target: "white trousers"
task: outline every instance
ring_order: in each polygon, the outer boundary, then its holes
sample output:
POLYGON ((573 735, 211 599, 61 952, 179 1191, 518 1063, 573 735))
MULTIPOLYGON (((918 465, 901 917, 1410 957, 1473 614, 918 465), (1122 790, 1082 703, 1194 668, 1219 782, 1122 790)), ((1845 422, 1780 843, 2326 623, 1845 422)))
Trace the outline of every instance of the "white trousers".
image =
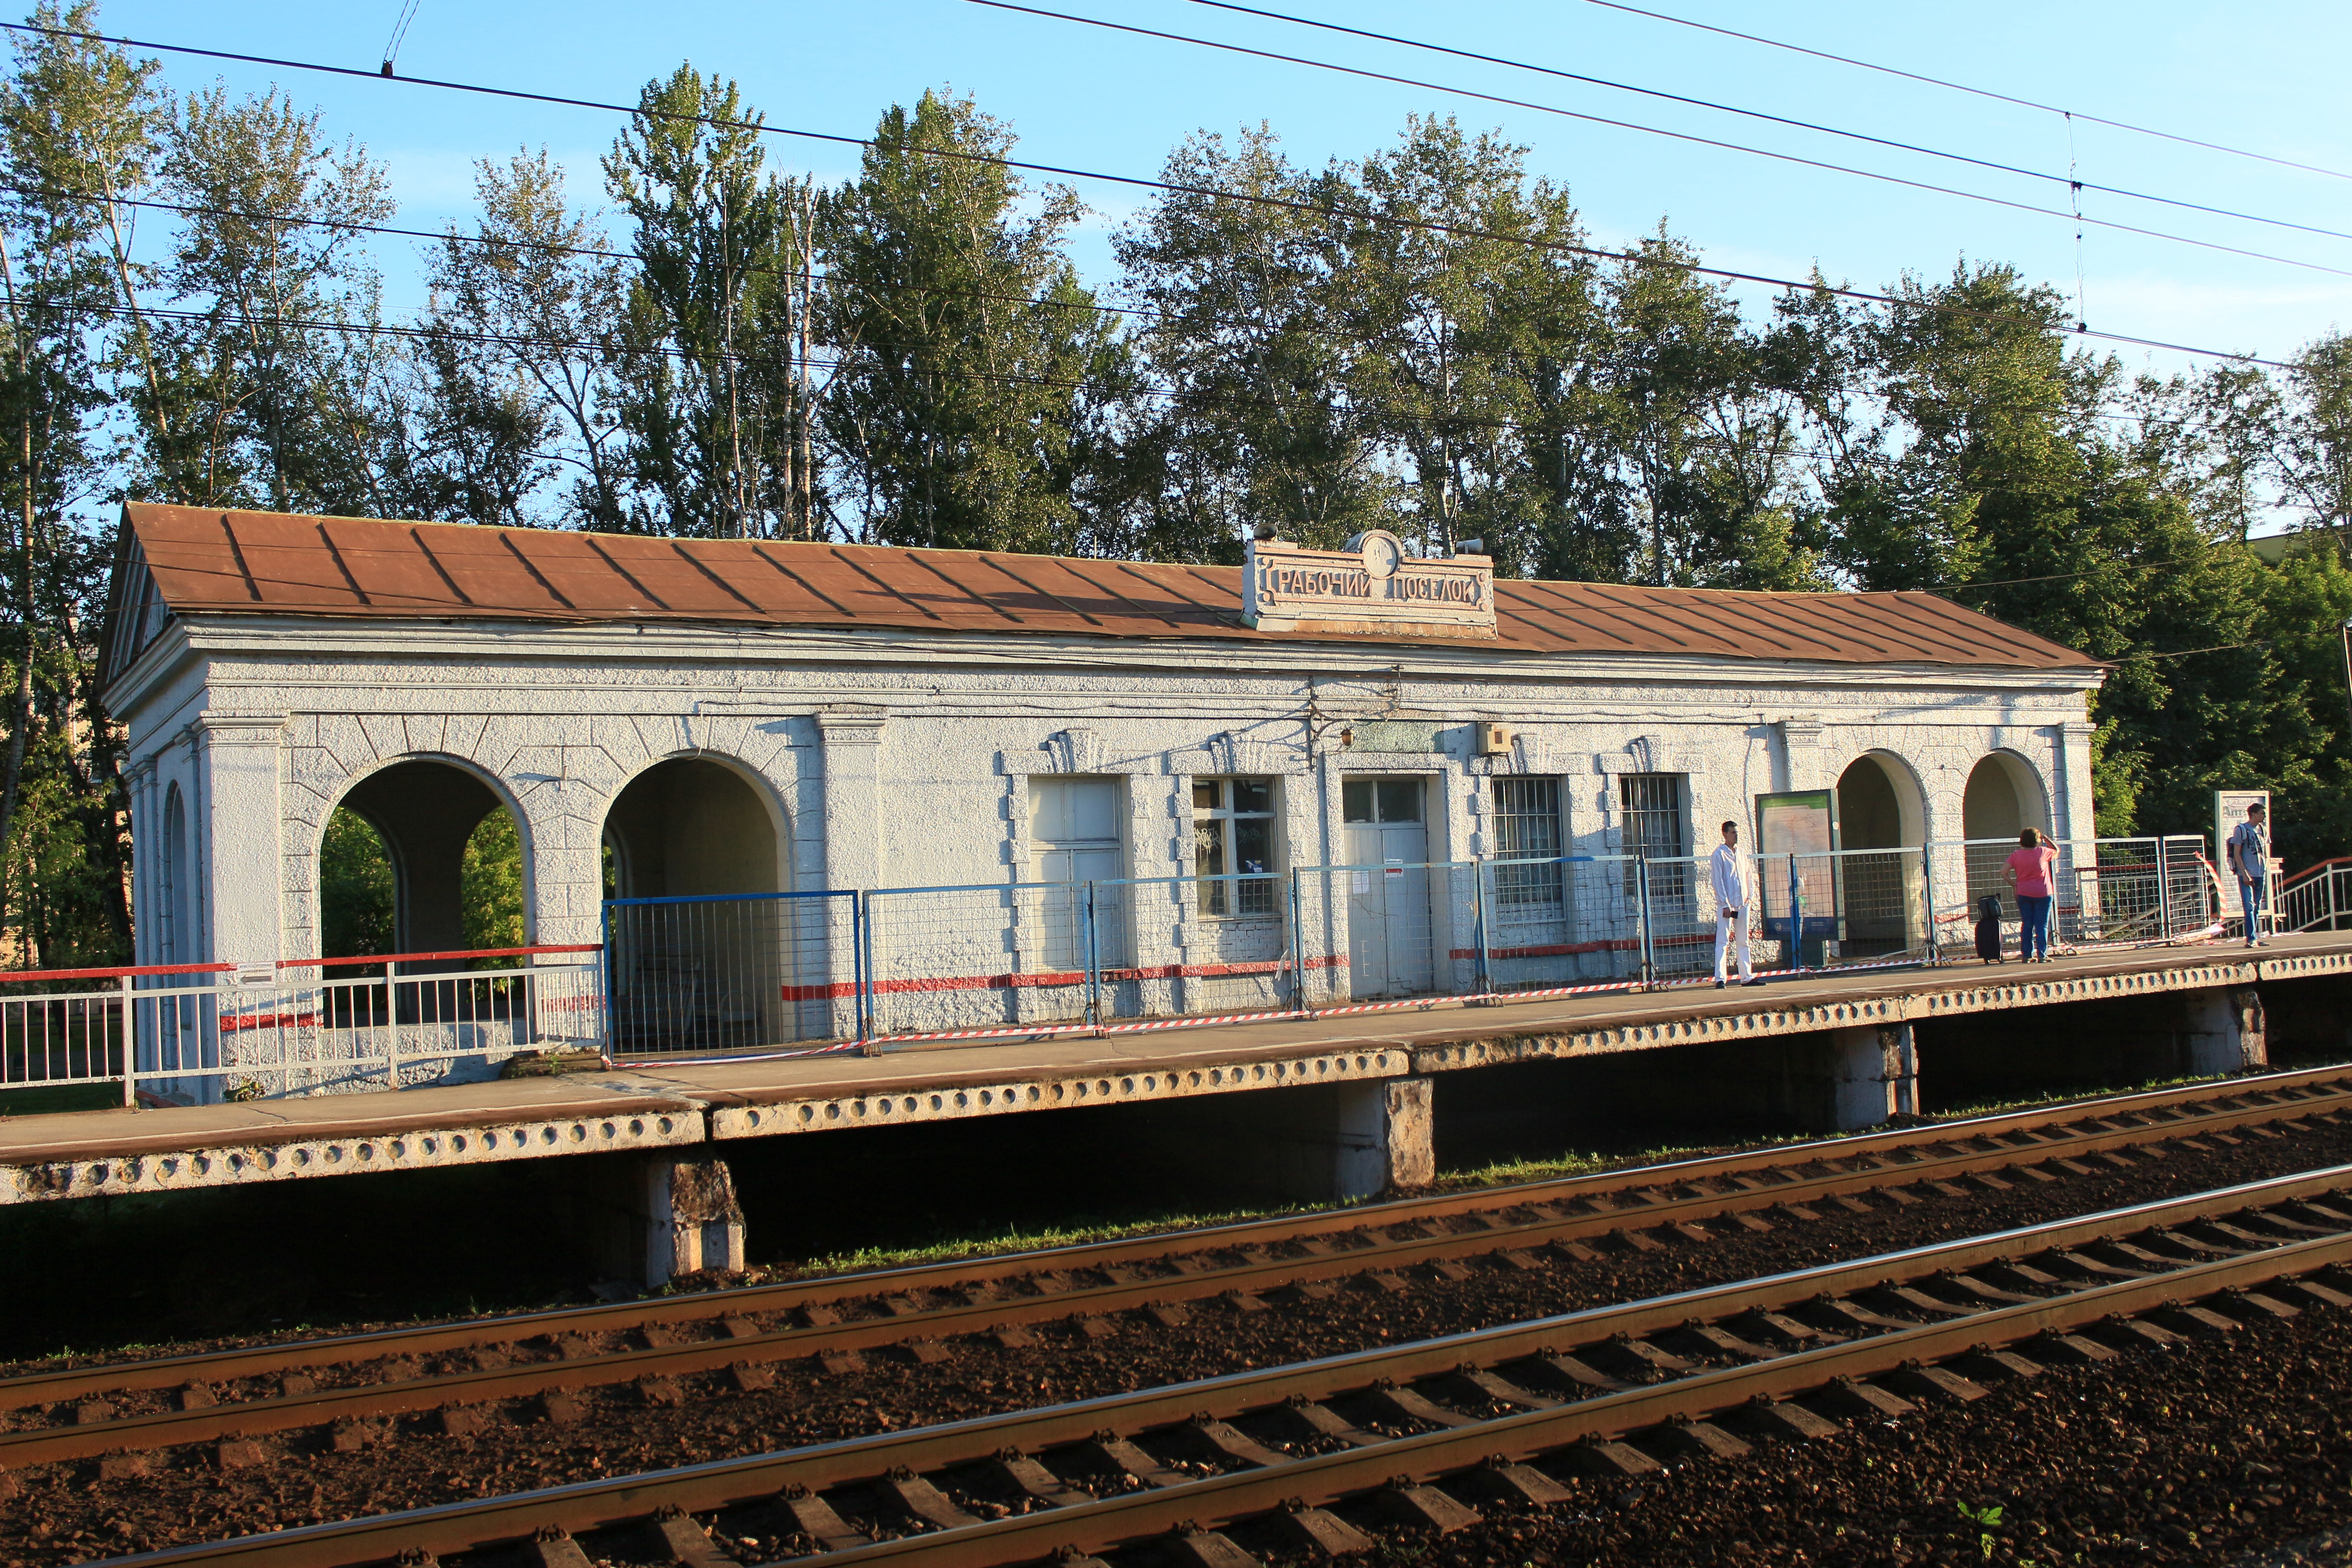
POLYGON ((1715 978, 1719 984, 1727 981, 1727 961, 1736 936, 1738 973, 1743 982, 1753 977, 1750 955, 1748 924, 1744 913, 1719 910, 1717 930, 1715 941, 1715 978))

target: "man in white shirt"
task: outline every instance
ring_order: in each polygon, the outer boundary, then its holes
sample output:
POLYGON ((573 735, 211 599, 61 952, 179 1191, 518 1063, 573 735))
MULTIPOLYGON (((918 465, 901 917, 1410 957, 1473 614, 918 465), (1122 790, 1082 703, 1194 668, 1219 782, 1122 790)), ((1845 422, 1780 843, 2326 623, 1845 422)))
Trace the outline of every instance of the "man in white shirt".
POLYGON ((1727 985, 1727 961, 1736 935, 1739 973, 1743 986, 1766 984, 1753 974, 1750 957, 1748 906, 1744 858, 1739 854, 1738 823, 1727 820, 1721 826, 1722 842, 1711 854, 1709 869, 1710 880, 1717 905, 1717 929, 1715 943, 1715 984, 1718 989, 1727 985))

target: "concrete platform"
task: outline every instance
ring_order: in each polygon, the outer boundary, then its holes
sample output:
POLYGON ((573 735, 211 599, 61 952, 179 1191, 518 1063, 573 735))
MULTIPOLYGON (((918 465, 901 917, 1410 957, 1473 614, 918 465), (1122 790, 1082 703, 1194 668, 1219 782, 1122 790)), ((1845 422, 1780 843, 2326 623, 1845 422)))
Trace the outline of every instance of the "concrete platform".
MULTIPOLYGON (((1366 1103, 1375 1144, 1384 1118, 1413 1113, 1414 1096, 1397 1081, 1496 1065, 1686 1046, 1815 1037, 1863 1050, 1847 1077, 1841 1125, 1864 1125, 1901 1106, 1894 1079, 1910 1075, 1911 1026, 2016 1009, 2170 996, 2207 1010, 2267 984, 2352 974, 2352 932, 2284 937, 2261 951, 2219 945, 2101 952, 2036 966, 1964 964, 1896 970, 1827 972, 1751 989, 1692 986, 1476 1006, 1444 1000, 1403 1009, 1315 1019, 960 1045, 917 1052, 607 1071, 482 1084, 202 1107, 72 1112, 0 1119, 0 1204, 163 1192, 282 1180, 627 1151, 722 1153, 730 1142, 808 1132, 1317 1086, 1386 1090, 1366 1103)), ((2202 1025, 2224 1050, 2260 1047, 2260 1003, 2241 1003, 2237 1014, 2202 1025)))

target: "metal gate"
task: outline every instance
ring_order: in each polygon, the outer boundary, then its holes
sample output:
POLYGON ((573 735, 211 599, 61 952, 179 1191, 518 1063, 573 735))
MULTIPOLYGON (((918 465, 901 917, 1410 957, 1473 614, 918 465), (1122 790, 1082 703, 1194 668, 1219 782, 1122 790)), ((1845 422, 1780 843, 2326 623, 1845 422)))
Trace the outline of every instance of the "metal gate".
POLYGON ((862 901, 854 890, 612 900, 604 904, 609 1037, 618 1053, 732 1050, 861 1037, 865 1015, 862 901))

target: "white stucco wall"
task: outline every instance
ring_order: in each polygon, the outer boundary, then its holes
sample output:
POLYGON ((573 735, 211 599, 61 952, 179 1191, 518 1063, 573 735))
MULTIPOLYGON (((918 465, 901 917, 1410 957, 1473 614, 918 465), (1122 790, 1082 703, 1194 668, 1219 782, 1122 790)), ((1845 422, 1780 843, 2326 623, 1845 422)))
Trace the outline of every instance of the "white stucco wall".
MULTIPOLYGON (((189 812, 189 926, 181 959, 249 962, 313 955, 319 940, 317 854, 328 815, 354 782, 395 761, 451 760, 492 782, 517 812, 528 856, 529 940, 548 944, 598 940, 604 814, 633 778, 667 757, 711 757, 750 780, 779 821, 782 868, 795 888, 1007 883, 1033 876, 1025 781, 1041 773, 1122 778, 1129 876, 1172 878, 1191 869, 1191 779, 1217 773, 1277 776, 1283 850, 1290 866, 1341 861, 1340 781, 1370 771, 1432 778, 1431 858, 1490 855, 1487 775, 1500 772, 1559 777, 1572 850, 1610 855, 1620 847, 1616 774, 1635 771, 1686 774, 1690 847, 1704 850, 1723 817, 1748 821, 1759 792, 1832 785, 1853 759, 1872 752, 1915 780, 1926 837, 1957 838, 1969 773, 1990 751, 2006 751, 2042 784, 2060 838, 2092 835, 2084 696, 2093 676, 1911 667, 1854 668, 1665 656, 1528 657, 1480 648, 842 632, 204 617, 173 625, 116 683, 111 700, 130 729, 141 961, 159 962, 162 812, 175 784, 189 812), (1438 726, 1443 752, 1370 754, 1340 745, 1340 731, 1381 720, 1438 726), (1472 722, 1502 721, 1519 733, 1510 756, 1469 756, 1472 722)), ((1138 903, 1138 924, 1163 946, 1204 940, 1178 900, 1138 903)))

